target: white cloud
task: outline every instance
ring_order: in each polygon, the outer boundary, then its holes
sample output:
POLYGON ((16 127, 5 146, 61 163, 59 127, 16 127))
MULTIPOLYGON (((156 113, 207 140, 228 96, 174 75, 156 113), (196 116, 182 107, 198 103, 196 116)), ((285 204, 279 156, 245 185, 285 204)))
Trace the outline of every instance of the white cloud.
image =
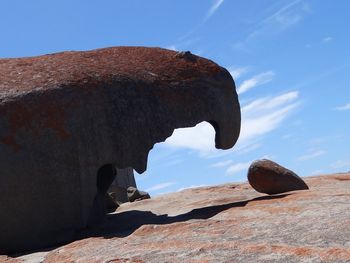
POLYGON ((271 35, 281 33, 293 26, 299 23, 304 17, 308 13, 310 13, 310 6, 306 3, 301 0, 296 0, 283 6, 279 9, 263 19, 259 21, 255 24, 255 29, 251 32, 250 32, 246 38, 239 42, 234 44, 233 47, 242 50, 247 50, 246 45, 253 40, 255 40, 261 36, 271 35))
POLYGON ((199 151, 203 153, 206 153, 215 149, 215 130, 210 124, 206 122, 202 122, 192 128, 188 128, 176 129, 172 135, 172 136, 168 138, 165 142, 166 145, 173 147, 189 148, 195 150, 199 151))
POLYGON ((224 167, 230 165, 232 162, 232 160, 225 160, 227 161, 223 161, 215 163, 211 165, 209 166, 211 167, 224 167))
POLYGON ((237 68, 231 67, 230 66, 229 71, 233 79, 235 80, 242 76, 242 75, 248 71, 248 67, 239 67, 237 68))
POLYGON ((261 98, 254 101, 242 107, 242 117, 241 134, 239 139, 239 143, 244 143, 266 133, 267 133, 277 128, 281 123, 289 114, 293 110, 298 106, 298 103, 294 101, 298 98, 298 91, 293 91, 278 96, 272 97, 261 98))
MULTIPOLYGON (((261 136, 276 129, 300 103, 296 102, 299 95, 298 91, 291 91, 278 96, 260 98, 248 104, 241 107, 242 114, 241 131, 238 142, 234 149, 236 151, 243 151, 250 148, 253 150, 260 146, 260 145, 254 141, 261 136)), ((175 148, 185 148, 195 150, 199 152, 203 155, 213 154, 215 152, 215 132, 212 126, 208 122, 203 122, 192 128, 176 129, 171 137, 170 137, 165 141, 165 145, 175 148)), ((224 153, 219 153, 225 155, 231 151, 227 151, 224 153)))
POLYGON ((260 24, 276 23, 286 28, 295 24, 299 22, 302 18, 302 12, 308 12, 308 9, 305 9, 305 5, 298 5, 303 1, 301 0, 296 0, 292 2, 291 2, 284 6, 268 17, 264 19, 260 24))
POLYGON ((323 43, 328 43, 334 40, 332 39, 334 38, 327 36, 329 37, 324 37, 322 40, 323 43))
POLYGON ((335 108, 335 110, 342 111, 350 110, 350 103, 348 103, 346 104, 335 108))
POLYGON ((210 8, 207 14, 206 19, 210 18, 218 9, 222 4, 223 4, 224 0, 215 0, 211 7, 210 8))
POLYGON ((166 46, 165 48, 170 50, 177 51, 178 51, 177 47, 174 45, 169 45, 171 46, 166 46))
POLYGON ((261 112, 263 110, 270 110, 287 104, 293 101, 298 98, 300 92, 296 91, 290 91, 292 92, 285 93, 281 95, 273 97, 266 97, 258 99, 245 106, 242 107, 242 115, 247 114, 245 115, 250 115, 253 113, 261 112))
POLYGON ((309 153, 299 157, 298 160, 300 161, 304 161, 308 160, 313 159, 320 156, 325 154, 326 152, 323 150, 315 150, 309 153))
POLYGON ((253 151, 261 147, 263 145, 260 143, 254 143, 250 144, 244 145, 245 146, 238 150, 240 151, 237 151, 241 154, 245 154, 253 151))
POLYGON ((240 140, 242 141, 246 141, 253 138, 264 134, 276 129, 279 125, 287 116, 292 110, 296 108, 297 104, 292 104, 267 114, 259 116, 252 118, 243 119, 242 124, 240 140))
POLYGON ((247 170, 250 165, 253 162, 244 162, 240 163, 237 163, 232 165, 227 168, 226 173, 228 175, 232 175, 238 172, 245 170, 247 170))
POLYGON ((169 187, 178 183, 175 182, 167 182, 163 183, 157 184, 145 190, 148 192, 161 190, 169 187))
POLYGON ((242 84, 237 88, 237 92, 239 95, 257 86, 265 84, 271 81, 275 74, 273 71, 267 71, 254 76, 253 77, 242 82, 242 84))
POLYGON ((213 16, 215 12, 219 9, 219 7, 223 4, 224 0, 213 0, 213 3, 209 9, 207 13, 201 22, 178 39, 181 41, 182 41, 188 38, 189 37, 200 28, 209 20, 211 16, 213 16))

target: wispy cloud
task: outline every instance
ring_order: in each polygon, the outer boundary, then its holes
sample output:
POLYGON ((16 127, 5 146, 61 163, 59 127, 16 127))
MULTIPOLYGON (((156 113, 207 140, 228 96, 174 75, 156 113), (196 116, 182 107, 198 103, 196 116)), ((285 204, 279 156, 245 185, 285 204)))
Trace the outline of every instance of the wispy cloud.
POLYGON ((311 152, 301 156, 297 159, 300 161, 304 161, 316 158, 320 156, 325 154, 327 152, 323 150, 315 150, 311 152))
POLYGON ((328 43, 334 40, 333 39, 333 38, 329 36, 328 37, 324 37, 322 40, 323 43, 328 43))
POLYGON ((350 110, 350 103, 348 103, 346 104, 335 108, 335 110, 340 111, 345 111, 350 110))
POLYGON ((246 50, 246 44, 256 39, 261 36, 271 35, 281 33, 291 27, 299 23, 303 19, 306 14, 310 12, 310 8, 309 4, 302 0, 295 0, 287 4, 272 12, 271 14, 257 22, 254 29, 249 33, 245 39, 239 42, 234 44, 233 47, 240 49, 246 50))
POLYGON ((231 67, 230 66, 229 71, 234 80, 236 80, 242 76, 242 75, 248 71, 248 67, 231 67))
POLYGON ((267 83, 271 81, 273 78, 275 74, 273 71, 268 71, 256 75, 242 82, 242 84, 240 84, 237 90, 237 92, 239 95, 257 86, 259 86, 267 83))
POLYGON ((216 168, 220 167, 224 167, 229 165, 234 161, 230 160, 225 160, 227 161, 223 161, 215 163, 209 166, 212 167, 216 167, 216 168))
POLYGON ((210 7, 204 18, 203 18, 201 22, 200 22, 190 30, 179 38, 180 41, 183 41, 188 38, 195 32, 199 29, 210 19, 223 3, 225 1, 223 0, 214 0, 212 5, 210 7))
POLYGON ((240 149, 239 149, 238 153, 241 154, 245 154, 253 151, 261 147, 263 145, 260 143, 251 143, 246 145, 240 149))
POLYGON ((253 101, 250 103, 242 107, 242 116, 241 135, 239 139, 239 143, 243 144, 250 140, 269 132, 277 128, 282 122, 298 105, 297 99, 299 95, 298 91, 293 91, 278 96, 261 98, 253 101))
POLYGON ((169 187, 174 185, 178 183, 174 182, 167 182, 163 183, 157 184, 145 190, 148 192, 154 191, 158 191, 169 187))
POLYGON ((222 4, 223 4, 224 0, 215 0, 212 5, 208 11, 207 16, 206 14, 206 19, 210 18, 218 9, 222 4))
POLYGON ((299 22, 302 18, 301 11, 308 11, 305 9, 305 5, 300 5, 302 2, 302 0, 295 0, 282 7, 271 15, 261 21, 260 25, 265 25, 271 23, 276 23, 286 28, 299 22))
POLYGON ((242 171, 247 170, 251 163, 252 162, 240 162, 242 163, 237 163, 232 165, 227 168, 226 173, 228 175, 232 175, 242 171))
POLYGON ((297 104, 292 104, 290 105, 264 115, 256 116, 258 117, 248 118, 243 121, 241 131, 240 141, 243 142, 253 138, 267 133, 277 128, 279 125, 287 116, 292 110, 296 108, 297 104))
POLYGON ((291 91, 278 96, 272 97, 266 97, 257 99, 246 105, 242 107, 242 114, 245 115, 249 115, 247 116, 254 114, 263 110, 269 110, 274 109, 287 103, 291 102, 298 98, 300 92, 296 91, 291 91))

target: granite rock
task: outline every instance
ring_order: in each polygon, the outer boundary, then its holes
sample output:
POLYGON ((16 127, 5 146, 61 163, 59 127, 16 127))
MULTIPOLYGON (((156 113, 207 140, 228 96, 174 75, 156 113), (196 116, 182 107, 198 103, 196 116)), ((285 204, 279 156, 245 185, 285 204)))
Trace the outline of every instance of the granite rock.
POLYGON ((350 263, 350 174, 335 174, 304 178, 310 187, 310 191, 298 191, 272 196, 258 193, 247 184, 229 184, 189 189, 136 202, 122 204, 115 213, 108 215, 107 220, 94 235, 48 251, 25 255, 15 258, 20 262, 37 257, 37 262, 175 262, 220 262, 269 263, 274 262, 303 263, 350 263))
POLYGON ((297 175, 293 172, 274 162, 266 159, 262 159, 253 162, 250 166, 248 170, 248 180, 250 184, 256 191, 272 195, 297 190, 305 190, 309 189, 306 183, 297 175))
POLYGON ((182 127, 191 127, 203 121, 211 123, 216 131, 215 146, 221 149, 231 148, 238 138, 240 130, 240 108, 233 79, 227 70, 209 60, 188 53, 180 54, 174 51, 157 48, 133 47, 113 47, 98 50, 79 52, 65 52, 35 57, 0 59, 0 212, 0 252, 13 252, 44 247, 71 241, 77 237, 77 232, 103 220, 106 212, 106 192, 116 176, 114 167, 119 169, 132 168, 141 173, 146 170, 148 153, 155 143, 161 142, 171 135, 174 129, 182 127))

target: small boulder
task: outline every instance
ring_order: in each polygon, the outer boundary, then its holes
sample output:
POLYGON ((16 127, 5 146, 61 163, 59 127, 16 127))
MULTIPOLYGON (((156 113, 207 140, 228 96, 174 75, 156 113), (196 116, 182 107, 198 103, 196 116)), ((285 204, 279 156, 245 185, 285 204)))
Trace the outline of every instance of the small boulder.
POLYGON ((127 188, 127 193, 129 201, 130 202, 138 201, 146 199, 150 199, 150 195, 147 192, 139 190, 136 188, 131 186, 127 188))
POLYGON ((290 191, 299 190, 305 190, 309 189, 306 183, 297 175, 293 172, 287 169, 272 161, 265 159, 253 161, 248 170, 248 180, 251 186, 257 191, 263 193, 269 194, 269 195, 282 193, 290 191))

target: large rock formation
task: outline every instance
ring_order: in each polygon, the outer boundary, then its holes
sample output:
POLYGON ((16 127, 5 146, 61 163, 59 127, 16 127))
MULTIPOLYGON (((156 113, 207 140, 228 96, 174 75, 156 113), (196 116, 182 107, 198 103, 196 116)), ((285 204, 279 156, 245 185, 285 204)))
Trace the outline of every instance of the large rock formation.
POLYGON ((229 184, 185 190, 177 193, 173 193, 138 202, 122 204, 115 214, 108 215, 108 221, 95 233, 96 237, 84 239, 49 251, 27 255, 17 258, 18 262, 68 262, 233 262, 256 263, 286 262, 290 263, 313 262, 345 263, 350 261, 350 174, 335 174, 304 179, 310 186, 310 191, 296 191, 281 195, 269 196, 258 193, 247 184, 229 184))
POLYGON ((163 141, 170 136, 175 128, 195 126, 199 122, 206 121, 213 125, 216 132, 215 140, 217 148, 228 149, 234 145, 239 135, 240 127, 240 110, 234 83, 228 71, 209 60, 195 56, 187 52, 182 53, 156 48, 130 47, 117 47, 85 52, 66 52, 30 58, 0 59, 0 208, 0 252, 11 252, 42 247, 72 240, 76 237, 76 231, 99 222, 105 213, 105 193, 115 178, 114 166, 121 169, 131 167, 140 173, 146 170, 148 153, 155 143, 163 141))

